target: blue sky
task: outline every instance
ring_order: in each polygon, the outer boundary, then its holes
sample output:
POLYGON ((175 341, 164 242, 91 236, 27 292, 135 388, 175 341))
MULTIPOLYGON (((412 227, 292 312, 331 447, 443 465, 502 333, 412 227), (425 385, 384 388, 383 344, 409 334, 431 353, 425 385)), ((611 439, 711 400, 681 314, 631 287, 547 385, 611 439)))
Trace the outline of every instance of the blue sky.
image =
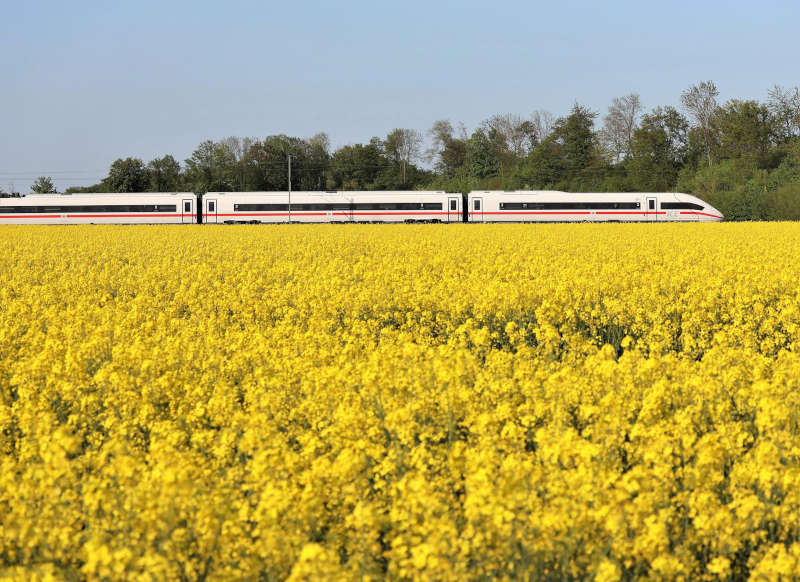
POLYGON ((771 85, 800 85, 797 37, 800 3, 785 1, 649 1, 462 2, 318 2, 195 1, 75 2, 0 0, 0 187, 26 192, 35 176, 52 175, 58 186, 93 184, 106 175, 109 164, 118 157, 136 156, 147 160, 169 153, 183 161, 201 141, 233 135, 259 137, 282 132, 303 138, 325 130, 334 146, 367 141, 402 126, 426 131, 438 118, 464 123, 469 130, 494 113, 528 114, 539 108, 563 116, 576 101, 603 114, 613 97, 638 91, 647 110, 658 105, 678 105, 681 91, 699 81, 713 79, 722 97, 765 99, 771 85))

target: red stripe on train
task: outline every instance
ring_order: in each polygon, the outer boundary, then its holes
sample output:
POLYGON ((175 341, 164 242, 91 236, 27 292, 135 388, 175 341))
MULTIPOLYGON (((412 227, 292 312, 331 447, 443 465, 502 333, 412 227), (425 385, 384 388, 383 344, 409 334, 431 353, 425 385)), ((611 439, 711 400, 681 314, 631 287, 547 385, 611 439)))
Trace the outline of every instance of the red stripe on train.
MULTIPOLYGON (((192 214, 180 215, 182 214, 158 214, 138 213, 136 214, 65 214, 66 218, 72 218, 95 217, 99 218, 108 217, 138 217, 143 218, 166 217, 182 217, 193 218, 196 216, 192 214)), ((29 214, 0 215, 1 219, 10 218, 22 218, 26 219, 37 218, 62 218, 61 214, 55 215, 42 214, 34 213, 27 213, 29 214)))
MULTIPOLYGON (((522 214, 541 215, 592 215, 591 211, 570 212, 548 211, 526 211, 504 210, 502 211, 470 212, 469 215, 479 215, 483 214, 502 215, 522 214)), ((663 211, 595 211, 595 214, 601 214, 605 215, 612 214, 628 214, 651 215, 662 215, 667 213, 663 211)))
POLYGON ((724 219, 724 217, 720 215, 716 215, 708 213, 693 211, 681 211, 680 214, 690 214, 707 216, 715 218, 722 220, 724 219))
MULTIPOLYGON (((408 212, 404 211, 386 212, 344 212, 336 211, 329 214, 338 216, 373 215, 387 215, 392 216, 415 215, 425 215, 460 216, 460 212, 454 211, 450 213, 446 212, 408 212)), ((289 212, 273 213, 254 213, 236 212, 234 213, 217 213, 216 216, 289 216, 289 212)), ((292 216, 327 216, 329 212, 317 212, 313 213, 300 211, 291 213, 292 216)), ((206 216, 214 216, 213 212, 212 214, 206 214, 206 216)))
POLYGON ((613 214, 621 214, 644 215, 653 215, 660 214, 662 215, 667 213, 663 211, 596 211, 596 214, 610 215, 613 214))
POLYGON ((484 215, 488 214, 493 215, 528 214, 535 215, 589 215, 592 213, 588 211, 574 212, 569 212, 549 211, 545 212, 525 211, 479 211, 475 212, 469 212, 470 215, 484 215))
POLYGON ((66 218, 107 218, 130 217, 148 218, 165 217, 181 217, 194 218, 195 214, 187 214, 183 215, 179 214, 155 213, 154 214, 146 213, 139 213, 135 214, 66 214, 66 218))

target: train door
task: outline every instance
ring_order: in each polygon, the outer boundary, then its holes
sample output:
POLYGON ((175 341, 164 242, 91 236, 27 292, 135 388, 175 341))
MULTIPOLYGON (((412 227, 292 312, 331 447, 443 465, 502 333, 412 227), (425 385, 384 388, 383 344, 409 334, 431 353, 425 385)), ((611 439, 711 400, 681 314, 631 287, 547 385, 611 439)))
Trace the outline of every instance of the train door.
POLYGON ((647 221, 657 221, 657 198, 653 197, 646 197, 646 211, 645 215, 647 221))
POLYGON ((193 211, 193 199, 182 199, 182 210, 181 214, 182 218, 182 223, 194 223, 195 219, 193 211))
POLYGON ((206 206, 205 211, 204 218, 204 222, 209 223, 217 223, 217 215, 218 211, 217 206, 217 199, 205 199, 206 206))
POLYGON ((471 199, 472 208, 470 209, 471 221, 478 222, 482 222, 484 217, 483 212, 483 201, 481 197, 476 197, 471 199))
POLYGON ((448 222, 461 222, 461 212, 459 208, 459 203, 460 197, 448 197, 448 222))

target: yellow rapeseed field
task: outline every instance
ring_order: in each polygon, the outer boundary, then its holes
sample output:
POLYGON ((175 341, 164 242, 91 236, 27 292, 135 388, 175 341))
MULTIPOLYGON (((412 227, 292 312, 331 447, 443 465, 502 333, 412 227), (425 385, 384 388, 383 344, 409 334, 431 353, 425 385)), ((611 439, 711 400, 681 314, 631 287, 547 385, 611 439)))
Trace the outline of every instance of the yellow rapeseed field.
POLYGON ((800 567, 800 224, 584 225, 4 227, 0 233, 0 579, 371 580, 566 579, 633 580, 791 579, 800 567))

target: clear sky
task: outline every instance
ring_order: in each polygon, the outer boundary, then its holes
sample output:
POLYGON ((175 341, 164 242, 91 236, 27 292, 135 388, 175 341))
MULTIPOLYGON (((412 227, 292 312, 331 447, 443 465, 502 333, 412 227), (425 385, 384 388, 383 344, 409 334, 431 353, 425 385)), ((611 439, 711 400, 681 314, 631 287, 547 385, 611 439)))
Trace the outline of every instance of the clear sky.
POLYGON ((658 105, 678 105, 681 91, 702 80, 714 80, 722 98, 765 99, 771 85, 800 85, 799 1, 760 0, 650 2, 646 0, 484 1, 327 2, 300 0, 277 2, 245 1, 24 1, 0 0, 0 187, 25 192, 37 175, 51 175, 59 188, 99 182, 117 157, 136 156, 146 161, 168 153, 183 161, 203 139, 220 139, 231 135, 260 137, 280 132, 304 138, 325 130, 334 146, 367 141, 402 126, 425 131, 439 118, 464 123, 469 130, 494 113, 528 114, 544 108, 559 117, 577 101, 603 114, 613 97, 638 91, 647 110, 658 105))

